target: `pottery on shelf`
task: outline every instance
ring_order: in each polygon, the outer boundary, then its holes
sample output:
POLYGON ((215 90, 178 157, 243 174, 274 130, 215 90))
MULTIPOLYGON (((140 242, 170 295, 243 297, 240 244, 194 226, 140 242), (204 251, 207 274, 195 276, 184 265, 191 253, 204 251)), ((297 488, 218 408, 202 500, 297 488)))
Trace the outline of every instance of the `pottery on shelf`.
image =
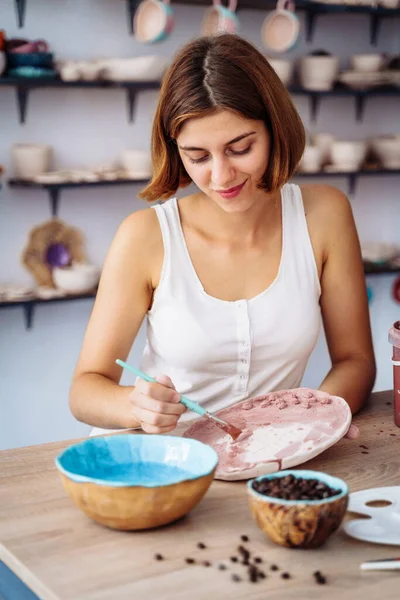
POLYGON ((323 158, 323 154, 320 148, 316 146, 309 145, 305 147, 305 149, 299 165, 300 170, 304 173, 314 173, 320 171, 322 166, 323 158))
POLYGON ((284 85, 288 87, 291 82, 293 73, 293 62, 285 59, 268 57, 268 61, 271 66, 279 77, 284 85))
POLYGON ((379 161, 385 169, 400 169, 400 135, 394 136, 381 136, 371 139, 371 149, 379 161))
POLYGON ((367 151, 367 143, 363 141, 334 140, 331 149, 331 158, 332 164, 338 171, 349 172, 359 171, 365 159, 367 151))
POLYGON ((73 263, 72 265, 63 267, 54 267, 52 273, 55 286, 64 292, 72 294, 78 294, 88 292, 94 289, 98 284, 100 276, 100 271, 98 267, 94 265, 85 263, 73 263))
POLYGON ((150 177, 152 172, 152 165, 150 152, 146 151, 131 149, 127 149, 121 152, 120 161, 123 169, 133 177, 138 177, 146 179, 150 177))
POLYGON ((301 57, 299 64, 299 76, 300 82, 303 88, 310 91, 327 91, 331 90, 337 78, 339 70, 339 57, 330 55, 322 51, 317 51, 313 54, 301 57))
POLYGON ((21 179, 29 179, 42 174, 48 171, 50 167, 52 156, 52 148, 48 145, 29 143, 18 143, 13 145, 11 150, 13 169, 14 169, 15 177, 21 179))
POLYGON ((352 69, 358 72, 376 72, 382 69, 385 61, 383 54, 357 54, 350 57, 350 64, 352 69))
POLYGON ((322 156, 322 165, 329 163, 331 159, 331 153, 332 145, 334 141, 334 137, 332 134, 325 132, 320 132, 313 135, 311 139, 312 141, 312 145, 317 147, 320 149, 322 156))

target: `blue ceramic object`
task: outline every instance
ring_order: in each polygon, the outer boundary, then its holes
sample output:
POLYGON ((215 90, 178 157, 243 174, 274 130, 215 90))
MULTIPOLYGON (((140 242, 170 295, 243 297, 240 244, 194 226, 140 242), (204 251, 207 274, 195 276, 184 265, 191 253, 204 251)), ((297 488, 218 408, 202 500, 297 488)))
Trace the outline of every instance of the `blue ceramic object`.
POLYGON ((60 472, 71 480, 78 483, 93 483, 98 485, 118 487, 139 486, 150 488, 176 484, 185 481, 198 479, 210 474, 217 465, 218 455, 211 447, 193 439, 162 435, 123 434, 101 437, 93 437, 68 448, 57 457, 56 465, 60 472))
POLYGON ((53 54, 48 52, 36 52, 34 53, 7 53, 7 64, 9 69, 27 66, 43 68, 53 68, 53 54))
POLYGON ((55 78, 59 75, 57 72, 51 69, 48 69, 30 66, 22 66, 7 70, 7 76, 12 77, 37 78, 55 78))
POLYGON ((316 505, 334 502, 348 495, 349 490, 347 484, 342 480, 319 471, 294 469, 295 470, 285 470, 266 475, 263 475, 255 479, 248 481, 247 486, 250 493, 256 496, 259 500, 263 500, 266 502, 292 506, 298 504, 316 505), (317 479, 323 483, 336 490, 339 489, 341 490, 340 494, 332 497, 319 500, 286 500, 270 496, 267 496, 256 491, 252 486, 253 481, 261 481, 267 479, 272 479, 286 477, 284 476, 291 475, 305 479, 317 479))

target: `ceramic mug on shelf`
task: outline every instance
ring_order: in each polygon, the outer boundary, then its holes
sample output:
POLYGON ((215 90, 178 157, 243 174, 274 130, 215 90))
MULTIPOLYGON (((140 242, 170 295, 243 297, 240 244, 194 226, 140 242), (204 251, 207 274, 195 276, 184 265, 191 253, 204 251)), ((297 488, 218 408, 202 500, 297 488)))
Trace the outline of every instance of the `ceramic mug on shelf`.
POLYGON ((213 0, 213 5, 207 9, 206 9, 201 29, 202 35, 213 35, 224 32, 233 34, 237 32, 239 28, 239 22, 235 12, 237 5, 237 0, 229 0, 228 6, 226 7, 221 4, 221 0, 213 0))
POLYGON ((31 179, 48 171, 49 172, 52 154, 52 150, 50 146, 39 144, 21 143, 17 143, 12 146, 12 160, 15 176, 16 178, 23 179, 31 179))
POLYGON ((269 13, 262 24, 261 33, 262 44, 269 50, 276 52, 285 52, 291 49, 295 46, 298 39, 300 27, 300 23, 295 13, 295 4, 293 0, 278 0, 275 10, 269 13))
POLYGON ((174 26, 174 22, 173 11, 170 5, 170 0, 143 0, 139 5, 136 11, 133 24, 134 34, 135 38, 140 42, 145 43, 156 43, 165 40, 170 34, 174 26))

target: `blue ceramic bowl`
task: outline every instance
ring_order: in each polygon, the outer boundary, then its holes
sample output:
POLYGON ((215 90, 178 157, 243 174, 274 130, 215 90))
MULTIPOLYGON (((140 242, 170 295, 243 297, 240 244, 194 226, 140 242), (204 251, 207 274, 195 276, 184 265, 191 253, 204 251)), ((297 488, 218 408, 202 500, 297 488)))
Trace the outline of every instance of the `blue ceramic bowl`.
POLYGON ((34 53, 7 53, 7 65, 8 69, 19 67, 23 67, 28 66, 44 68, 53 68, 53 54, 48 52, 36 52, 34 53))
POLYGON ((298 548, 315 548, 323 544, 333 532, 337 530, 343 519, 347 509, 349 490, 347 484, 342 480, 325 473, 311 470, 292 469, 261 476, 248 482, 247 486, 251 511, 261 530, 274 542, 287 547, 298 548), (269 479, 282 478, 288 475, 305 479, 316 479, 334 489, 341 492, 335 496, 319 500, 287 500, 261 494, 252 487, 253 482, 269 479))
POLYGON ((192 439, 161 435, 124 434, 89 438, 64 450, 56 459, 56 465, 59 471, 65 488, 77 505, 90 517, 103 524, 116 529, 144 529, 160 526, 178 519, 191 510, 205 494, 213 479, 219 456, 211 447, 192 439))

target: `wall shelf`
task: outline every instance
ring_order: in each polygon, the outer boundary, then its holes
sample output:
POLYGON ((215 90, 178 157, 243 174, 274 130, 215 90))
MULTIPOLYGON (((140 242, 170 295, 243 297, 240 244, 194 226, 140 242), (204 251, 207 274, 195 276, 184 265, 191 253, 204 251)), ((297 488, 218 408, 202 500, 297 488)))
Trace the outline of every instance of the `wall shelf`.
POLYGON ((302 95, 308 96, 310 103, 310 113, 311 121, 315 122, 317 118, 320 106, 321 99, 325 97, 353 97, 355 102, 355 113, 357 122, 361 122, 363 118, 366 102, 368 98, 376 96, 385 97, 400 96, 400 88, 393 86, 382 86, 364 90, 354 90, 342 84, 337 84, 332 90, 326 91, 311 91, 305 90, 299 86, 290 86, 288 89, 292 95, 302 95))
MULTIPOLYGON (((341 14, 363 14, 369 16, 370 22, 370 41, 373 46, 377 44, 380 25, 382 19, 396 16, 400 16, 400 8, 394 9, 390 9, 378 6, 365 6, 338 4, 331 4, 309 1, 311 0, 296 0, 296 10, 301 11, 305 13, 306 30, 306 41, 312 42, 318 15, 341 14)), ((240 0, 237 10, 250 9, 256 9, 268 11, 274 9, 276 5, 276 0, 240 0)), ((140 0, 126 0, 128 24, 128 30, 131 35, 133 32, 133 21, 136 10, 140 0)), ((16 9, 18 28, 24 27, 27 0, 14 0, 16 9)), ((209 0, 177 0, 176 4, 193 5, 202 6, 209 5, 209 0)))
MULTIPOLYGON (((99 187, 107 187, 127 185, 144 185, 148 183, 147 179, 136 180, 132 179, 104 180, 93 182, 71 182, 52 184, 45 184, 15 179, 10 179, 7 184, 14 189, 28 190, 37 189, 47 191, 49 198, 52 217, 58 217, 61 192, 66 189, 90 188, 99 187)), ((356 186, 359 177, 384 176, 400 176, 400 170, 391 170, 377 169, 375 170, 365 170, 354 172, 337 172, 331 173, 327 172, 305 173, 296 173, 293 178, 299 179, 306 178, 347 178, 349 183, 349 195, 355 194, 356 186)))
POLYGON ((396 170, 378 169, 371 169, 369 170, 362 170, 354 172, 327 172, 323 171, 311 173, 298 173, 294 175, 294 178, 335 178, 348 178, 348 195, 354 195, 359 177, 367 177, 390 176, 400 176, 400 169, 396 170))
POLYGON ((16 91, 16 98, 19 116, 19 122, 23 124, 26 120, 29 93, 33 90, 41 88, 58 88, 97 89, 123 89, 126 93, 128 116, 128 120, 131 124, 134 119, 134 113, 136 94, 141 91, 152 90, 158 90, 160 87, 160 81, 145 81, 141 82, 123 81, 124 82, 98 80, 94 81, 64 81, 57 77, 44 77, 31 79, 19 77, 0 77, 0 87, 14 87, 16 91))
MULTIPOLYGON (((29 298, 24 300, 8 301, 0 301, 0 310, 5 309, 16 308, 18 307, 23 309, 25 326, 27 330, 32 329, 33 325, 34 312, 36 307, 46 305, 85 300, 93 300, 96 296, 96 290, 80 295, 69 295, 50 299, 34 298, 29 298)), ((400 273, 400 266, 394 266, 389 263, 376 264, 374 263, 364 263, 364 271, 366 275, 373 275, 396 274, 400 273)))
POLYGON ((47 191, 49 198, 52 217, 58 216, 59 210, 59 204, 62 190, 69 189, 103 187, 129 185, 137 184, 142 185, 149 182, 147 180, 125 179, 112 180, 112 181, 103 180, 92 182, 69 182, 53 184, 45 184, 15 179, 9 179, 8 184, 11 188, 18 189, 39 189, 47 191))
MULTIPOLYGON (((0 77, 0 87, 14 87, 16 92, 16 98, 20 123, 26 123, 27 110, 29 93, 34 89, 45 88, 105 89, 122 89, 126 92, 128 115, 128 120, 131 124, 134 119, 135 98, 138 92, 148 90, 159 90, 161 82, 157 81, 149 82, 135 82, 91 81, 64 81, 59 78, 37 78, 33 79, 12 77, 0 77)), ((355 103, 356 121, 362 121, 366 102, 369 97, 378 96, 400 96, 400 88, 395 86, 382 86, 367 90, 354 90, 338 83, 331 91, 311 91, 305 90, 299 86, 289 86, 288 91, 293 95, 299 95, 308 96, 310 103, 310 110, 311 120, 315 122, 318 115, 321 99, 325 97, 354 97, 355 103)))
POLYGON ((94 299, 96 295, 96 291, 94 290, 85 294, 77 295, 69 295, 61 297, 47 299, 37 298, 31 298, 23 300, 11 301, 0 301, 0 310, 19 307, 23 307, 25 326, 27 330, 31 329, 33 325, 34 310, 37 306, 81 300, 90 299, 94 299))

